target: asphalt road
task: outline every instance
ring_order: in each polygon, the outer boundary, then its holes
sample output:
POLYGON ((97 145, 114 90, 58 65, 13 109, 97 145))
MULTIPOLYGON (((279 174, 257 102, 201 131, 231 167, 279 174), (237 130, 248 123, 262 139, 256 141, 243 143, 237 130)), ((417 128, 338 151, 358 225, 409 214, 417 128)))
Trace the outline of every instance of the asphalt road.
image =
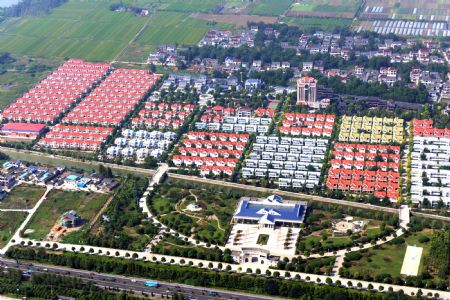
POLYGON ((0 258, 0 267, 11 269, 19 269, 23 271, 31 270, 35 273, 51 273, 57 275, 63 275, 78 278, 85 282, 90 282, 99 287, 116 290, 131 291, 137 294, 145 293, 148 295, 167 297, 171 297, 172 293, 177 292, 184 295, 190 299, 206 300, 211 299, 231 299, 256 300, 279 299, 277 298, 262 296, 230 291, 211 289, 155 280, 161 285, 158 287, 149 287, 145 286, 146 279, 121 276, 87 271, 57 266, 53 266, 40 264, 31 264, 19 261, 18 263, 14 260, 0 258), (214 295, 208 294, 212 292, 214 295))

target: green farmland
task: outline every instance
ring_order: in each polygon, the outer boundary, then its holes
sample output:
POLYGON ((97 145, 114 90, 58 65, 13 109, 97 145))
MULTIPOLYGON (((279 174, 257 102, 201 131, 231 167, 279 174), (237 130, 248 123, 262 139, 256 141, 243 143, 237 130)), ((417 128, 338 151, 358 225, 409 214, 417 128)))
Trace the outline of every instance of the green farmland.
POLYGON ((18 55, 30 55, 38 57, 80 58, 92 61, 111 61, 123 52, 125 58, 140 61, 147 56, 148 52, 162 43, 196 44, 210 27, 224 27, 221 25, 191 17, 189 13, 208 11, 216 7, 218 0, 211 0, 201 1, 197 0, 187 1, 176 0, 172 1, 137 1, 137 5, 142 4, 143 7, 158 7, 157 14, 145 17, 138 17, 128 12, 114 12, 109 10, 110 1, 99 2, 93 1, 70 0, 69 2, 53 10, 49 15, 8 19, 0 25, 0 50, 18 55))
POLYGON ((134 17, 131 13, 118 13, 109 11, 109 6, 107 2, 91 2, 72 1, 54 10, 48 15, 35 17, 28 17, 11 20, 0 26, 0 51, 5 51, 21 55, 31 55, 47 57, 73 57, 82 58, 93 61, 100 60, 111 60, 126 45, 145 23, 147 19, 134 17))
POLYGON ((152 19, 136 40, 129 46, 118 59, 122 61, 144 61, 148 55, 149 51, 153 50, 162 44, 173 44, 177 43, 181 45, 192 45, 197 43, 206 33, 211 28, 231 28, 232 25, 223 23, 212 23, 208 21, 194 18, 188 14, 184 13, 169 11, 159 11, 152 19))
POLYGON ((259 15, 278 16, 282 14, 289 8, 293 1, 291 0, 279 0, 275 1, 271 0, 261 0, 250 10, 251 14, 259 15))
POLYGON ((349 19, 335 18, 309 17, 285 17, 282 21, 289 25, 294 26, 298 26, 304 29, 310 29, 312 28, 321 30, 332 31, 337 28, 344 27, 350 27, 353 21, 349 19))
POLYGON ((222 1, 218 0, 170 0, 168 1, 163 1, 158 4, 158 9, 161 10, 175 11, 189 13, 196 12, 200 12, 204 13, 213 11, 222 1))

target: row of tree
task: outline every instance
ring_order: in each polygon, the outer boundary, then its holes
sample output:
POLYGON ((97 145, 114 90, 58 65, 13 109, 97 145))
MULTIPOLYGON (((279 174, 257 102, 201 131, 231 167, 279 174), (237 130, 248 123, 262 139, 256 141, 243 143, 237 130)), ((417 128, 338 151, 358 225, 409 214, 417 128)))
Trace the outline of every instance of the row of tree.
POLYGON ((48 263, 80 269, 85 269, 93 271, 138 276, 160 280, 167 280, 192 285, 245 291, 260 294, 285 297, 296 299, 353 300, 362 300, 369 299, 378 300, 411 299, 402 293, 375 293, 343 288, 331 285, 317 285, 296 280, 284 280, 274 277, 263 277, 246 274, 225 272, 161 264, 132 260, 126 260, 92 255, 68 253, 54 253, 47 252, 43 249, 23 248, 15 247, 8 251, 6 255, 11 258, 19 259, 36 260, 42 263, 48 263))
POLYGON ((21 0, 20 2, 12 6, 6 8, 1 12, 4 17, 19 17, 29 15, 38 15, 48 13, 54 8, 59 6, 67 2, 69 0, 21 0))
POLYGON ((430 272, 437 273, 439 277, 444 278, 450 274, 450 231, 437 231, 433 236, 431 240, 431 246, 429 255, 427 259, 427 265, 430 272))

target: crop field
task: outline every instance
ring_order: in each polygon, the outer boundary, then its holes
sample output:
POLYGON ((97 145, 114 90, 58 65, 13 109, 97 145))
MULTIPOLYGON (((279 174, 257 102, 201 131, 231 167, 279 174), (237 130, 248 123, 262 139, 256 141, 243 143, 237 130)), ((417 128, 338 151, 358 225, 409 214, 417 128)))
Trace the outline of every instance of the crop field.
POLYGON ((146 18, 139 18, 129 13, 109 12, 108 2, 84 2, 73 0, 52 11, 49 15, 36 17, 27 17, 8 21, 0 26, 0 51, 6 51, 16 54, 49 57, 69 57, 82 58, 93 61, 102 60, 111 60, 132 38, 146 22, 146 18))
POLYGON ((161 10, 184 12, 192 13, 193 12, 210 12, 214 10, 221 2, 220 0, 171 0, 167 1, 163 1, 158 5, 158 9, 161 10))
POLYGON ((131 4, 149 8, 158 7, 157 16, 138 17, 129 12, 114 12, 109 10, 109 6, 114 0, 101 1, 87 0, 70 0, 69 2, 53 10, 49 15, 8 19, 0 25, 0 51, 4 51, 19 55, 30 55, 39 57, 80 58, 91 61, 111 61, 124 49, 124 57, 129 58, 137 55, 138 61, 143 61, 150 51, 162 43, 196 44, 210 27, 223 27, 221 23, 212 22, 191 17, 190 13, 206 13, 215 11, 220 0, 173 0, 165 1, 149 0, 125 1, 131 4), (136 37, 136 43, 126 46, 136 37), (144 30, 138 35, 141 29, 144 30))
POLYGON ((13 188, 11 192, 0 204, 0 208, 5 209, 31 209, 38 201, 42 196, 46 190, 45 187, 29 185, 25 184, 21 184, 13 188))
POLYGON ((27 214, 23 212, 0 212, 0 248, 4 247, 10 239, 20 225, 24 220, 27 214))
POLYGON ((79 214, 85 223, 91 221, 106 201, 109 195, 105 194, 100 194, 81 192, 76 192, 57 190, 52 190, 47 196, 47 198, 41 205, 31 220, 26 229, 28 233, 24 234, 27 238, 43 240, 50 231, 51 227, 56 223, 63 213, 71 210, 75 210, 79 214))
POLYGON ((330 18, 308 17, 285 17, 282 21, 289 25, 298 26, 303 29, 310 29, 312 28, 329 31, 333 31, 335 28, 342 27, 349 27, 352 23, 352 19, 334 18, 330 18))
POLYGON ((290 16, 298 16, 321 17, 328 17, 349 18, 353 18, 357 10, 361 3, 361 0, 330 0, 332 1, 324 0, 300 0, 293 4, 288 14, 290 16))
POLYGON ((260 15, 277 16, 281 15, 282 14, 289 8, 293 1, 291 0, 276 0, 278 1, 270 0, 259 0, 257 4, 250 10, 250 14, 260 15))
POLYGON ((149 52, 162 44, 173 44, 177 43, 181 45, 195 45, 203 37, 210 28, 232 28, 234 25, 223 23, 213 22, 206 20, 195 18, 189 14, 169 11, 159 11, 152 19, 134 42, 130 45, 118 59, 121 61, 145 61, 149 52))

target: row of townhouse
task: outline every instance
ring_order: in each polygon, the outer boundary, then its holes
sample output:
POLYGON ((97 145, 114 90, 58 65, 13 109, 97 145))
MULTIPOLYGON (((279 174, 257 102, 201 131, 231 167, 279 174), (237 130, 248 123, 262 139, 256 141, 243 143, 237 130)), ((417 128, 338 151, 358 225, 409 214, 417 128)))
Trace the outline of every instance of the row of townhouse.
MULTIPOLYGON (((194 111, 195 105, 193 104, 186 104, 174 103, 170 104, 165 102, 151 101, 149 101, 145 103, 145 109, 148 110, 170 111, 175 112, 187 112, 189 113, 194 111)), ((154 92, 153 95, 155 94, 154 92)))
POLYGON ((182 139, 184 140, 180 143, 185 147, 202 149, 200 148, 213 149, 222 149, 235 150, 233 149, 240 150, 244 150, 247 144, 247 142, 242 142, 224 141, 218 140, 214 141, 208 140, 202 140, 182 139))
POLYGON ((413 146, 411 152, 411 200, 415 203, 423 203, 425 199, 433 206, 437 205, 441 201, 448 207, 450 207, 450 135, 441 135, 440 132, 434 132, 432 125, 432 120, 413 120, 413 146))
POLYGON ((179 119, 184 120, 190 115, 189 111, 166 110, 154 110, 144 109, 139 112, 139 117, 144 118, 154 118, 175 119, 179 119))
POLYGON ((332 132, 333 130, 332 129, 322 128, 309 128, 293 127, 289 127, 281 126, 277 128, 279 132, 284 135, 295 136, 323 137, 331 137, 332 132))
POLYGON ((146 93, 154 84, 161 75, 156 75, 148 74, 146 70, 123 69, 116 69, 86 98, 80 102, 78 106, 63 119, 63 123, 84 124, 93 124, 107 126, 117 126, 142 98, 146 93))
POLYGON ((216 157, 233 158, 241 158, 243 151, 241 150, 235 150, 219 149, 197 148, 179 147, 178 150, 179 153, 184 156, 194 156, 207 157, 211 157, 218 158, 216 157))
POLYGON ((180 128, 184 124, 184 120, 178 119, 173 119, 175 120, 170 119, 152 118, 142 118, 136 117, 138 118, 133 118, 131 124, 133 128, 143 128, 150 129, 154 128, 163 129, 167 129, 176 130, 180 128))
POLYGON ((209 157, 192 156, 174 155, 172 159, 173 164, 178 167, 184 166, 189 167, 195 166, 196 167, 200 167, 204 165, 213 166, 226 166, 234 168, 239 161, 237 158, 209 157))
POLYGON ((272 118, 254 117, 247 117, 225 116, 217 116, 203 115, 200 119, 201 122, 206 122, 204 123, 213 122, 229 124, 258 125, 268 125, 272 122, 272 118))
POLYGON ((52 122, 57 118, 86 93, 107 74, 110 68, 110 64, 92 64, 79 60, 72 59, 66 62, 54 71, 45 79, 36 85, 15 102, 5 109, 1 114, 2 118, 15 121, 36 122, 52 122))
POLYGON ((164 132, 155 130, 151 131, 141 130, 123 129, 121 132, 121 136, 127 139, 137 138, 140 139, 144 139, 163 140, 167 140, 171 141, 175 139, 177 135, 173 132, 167 131, 169 132, 164 132))
POLYGON ((326 145, 322 146, 322 145, 318 146, 315 143, 314 146, 304 145, 288 145, 284 144, 262 143, 253 143, 252 154, 257 154, 263 158, 268 157, 282 157, 282 159, 288 159, 287 154, 291 154, 291 157, 298 158, 300 154, 309 155, 324 155, 326 152, 326 145))
POLYGON ((230 107, 226 107, 219 105, 217 105, 206 109, 204 115, 217 116, 226 116, 247 117, 251 117, 254 115, 254 111, 249 107, 241 106, 236 108, 230 107))
MULTIPOLYGON (((290 170, 286 169, 264 168, 257 168, 246 167, 242 168, 242 178, 265 178, 278 180, 279 179, 291 179, 302 180, 303 182, 308 181, 308 183, 312 183, 314 185, 318 185, 320 177, 320 172, 314 171, 310 171, 306 169, 304 170, 290 170)), ((307 187, 311 188, 314 186, 309 186, 307 187)))
POLYGON ((212 123, 196 122, 195 125, 196 130, 220 131, 226 132, 249 133, 255 133, 264 134, 269 131, 269 126, 267 125, 238 124, 218 123, 212 123))
POLYGON ((433 127, 433 120, 429 119, 421 120, 417 119, 413 119, 413 135, 416 136, 422 136, 427 137, 432 139, 435 138, 442 138, 440 137, 450 138, 450 129, 444 128, 442 129, 433 127))
POLYGON ((45 137, 38 142, 38 146, 59 149, 78 149, 91 151, 95 151, 99 150, 101 146, 112 132, 113 128, 87 126, 67 126, 59 124, 52 127, 45 137))
POLYGON ((276 169, 281 170, 299 170, 303 171, 308 169, 308 168, 316 170, 320 169, 322 165, 323 160, 323 156, 317 155, 300 155, 296 161, 286 161, 278 160, 275 156, 273 160, 267 159, 249 159, 245 160, 245 166, 248 168, 276 169))
POLYGON ((321 114, 295 113, 285 113, 282 117, 290 121, 301 122, 299 123, 308 122, 334 122, 336 117, 335 115, 327 114, 321 114))
POLYGON ((155 141, 155 147, 146 147, 142 148, 132 147, 124 147, 124 148, 117 146, 111 146, 107 148, 106 153, 107 157, 111 159, 115 158, 120 157, 127 159, 132 158, 136 158, 138 162, 143 160, 148 157, 152 157, 156 159, 161 156, 164 151, 163 149, 159 148, 159 145, 157 146, 155 141))
POLYGON ((193 140, 208 141, 206 140, 215 141, 219 141, 226 142, 224 141, 237 142, 242 142, 247 143, 249 140, 249 135, 247 134, 222 133, 207 132, 197 131, 191 131, 187 133, 187 136, 188 140, 193 140))
POLYGON ((233 173, 235 168, 230 166, 215 166, 203 165, 201 166, 200 167, 200 175, 202 176, 206 176, 210 174, 212 174, 215 176, 220 176, 221 174, 225 174, 229 176, 231 176, 233 173))
POLYGON ((39 145, 46 148, 59 149, 78 149, 88 151, 95 151, 99 150, 103 142, 104 141, 96 140, 73 139, 65 138, 44 138, 39 141, 39 145))
POLYGON ((268 144, 266 143, 272 144, 272 143, 284 145, 304 146, 313 147, 319 145, 320 147, 328 145, 327 144, 327 140, 323 139, 309 138, 296 137, 292 137, 280 136, 282 137, 274 136, 267 136, 261 135, 263 136, 257 136, 255 142, 257 143, 268 144))
POLYGON ((301 181, 300 187, 305 184, 309 188, 319 184, 320 174, 327 148, 328 141, 324 139, 301 138, 297 138, 270 136, 257 136, 256 141, 252 146, 252 150, 248 158, 244 161, 245 166, 242 170, 242 174, 243 178, 262 178, 267 177, 271 179, 277 179, 279 184, 283 182, 279 187, 287 187, 287 179, 296 180, 296 184, 301 181))

